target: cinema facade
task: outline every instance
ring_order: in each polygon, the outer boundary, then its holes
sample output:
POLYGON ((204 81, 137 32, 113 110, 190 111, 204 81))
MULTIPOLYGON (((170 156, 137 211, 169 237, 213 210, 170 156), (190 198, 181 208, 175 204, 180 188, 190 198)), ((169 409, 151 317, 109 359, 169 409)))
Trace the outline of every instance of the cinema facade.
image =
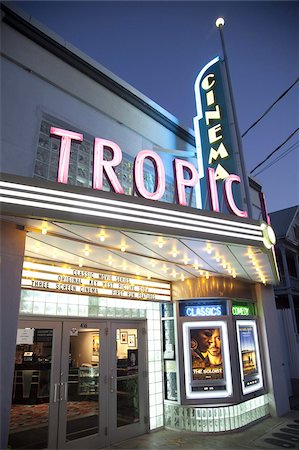
POLYGON ((195 83, 197 115, 194 120, 194 133, 181 127, 170 114, 86 56, 21 13, 3 5, 2 16, 2 111, 1 226, 2 282, 1 286, 2 344, 2 448, 44 448, 98 448, 163 427, 205 433, 230 432, 269 415, 281 415, 290 410, 272 286, 279 281, 273 248, 275 237, 266 215, 262 193, 252 190, 252 202, 238 147, 238 137, 233 122, 223 61, 216 57, 201 70, 195 83))

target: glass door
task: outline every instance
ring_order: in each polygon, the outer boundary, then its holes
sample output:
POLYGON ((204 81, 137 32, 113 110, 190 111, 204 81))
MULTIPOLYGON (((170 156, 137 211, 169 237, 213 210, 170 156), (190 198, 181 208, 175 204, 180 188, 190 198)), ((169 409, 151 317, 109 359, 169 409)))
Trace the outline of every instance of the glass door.
POLYGON ((141 322, 88 321, 84 322, 76 321, 52 322, 36 321, 23 321, 19 326, 16 350, 9 446, 14 449, 98 449, 131 437, 146 433, 148 429, 148 410, 145 325, 141 322))
POLYGON ((145 331, 145 323, 131 322, 113 322, 111 325, 111 340, 110 338, 111 350, 109 353, 109 369, 110 373, 109 406, 110 408, 108 430, 109 430, 109 442, 112 443, 135 436, 143 434, 148 431, 147 384, 148 384, 146 367, 147 367, 145 331))
POLYGON ((58 405, 59 370, 60 362, 61 330, 61 323, 56 322, 32 321, 20 321, 18 325, 15 359, 15 367, 13 379, 13 388, 9 437, 9 449, 34 449, 57 448, 57 433, 51 431, 57 429, 58 405))
POLYGON ((63 333, 61 357, 60 402, 58 440, 58 448, 85 449, 83 448, 95 449, 105 445, 107 440, 107 433, 106 418, 108 377, 107 372, 107 324, 103 322, 76 322, 63 322, 63 333))

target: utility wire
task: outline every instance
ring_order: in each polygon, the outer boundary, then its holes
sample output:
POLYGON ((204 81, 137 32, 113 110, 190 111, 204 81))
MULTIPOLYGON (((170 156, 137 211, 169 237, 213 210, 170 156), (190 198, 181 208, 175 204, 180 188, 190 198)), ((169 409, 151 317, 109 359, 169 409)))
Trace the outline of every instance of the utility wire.
POLYGON ((298 148, 299 148, 299 140, 292 145, 292 146, 287 149, 279 156, 273 161, 256 173, 255 176, 257 176, 269 168, 277 162, 286 156, 290 153, 298 148))
POLYGON ((277 147, 262 161, 250 171, 250 175, 251 174, 266 161, 276 152, 287 142, 298 132, 299 128, 299 126, 297 129, 286 138, 286 140, 277 147))
POLYGON ((295 85, 299 80, 299 76, 292 85, 275 100, 261 116, 261 117, 254 122, 241 136, 243 138, 253 127, 259 123, 266 114, 273 108, 275 104, 283 98, 295 85))

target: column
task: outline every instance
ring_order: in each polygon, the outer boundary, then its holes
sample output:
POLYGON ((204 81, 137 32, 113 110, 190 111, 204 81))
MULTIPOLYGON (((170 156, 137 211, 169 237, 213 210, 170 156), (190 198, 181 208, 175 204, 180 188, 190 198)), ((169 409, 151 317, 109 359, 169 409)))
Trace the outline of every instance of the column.
POLYGON ((280 326, 275 301, 274 292, 272 286, 263 286, 257 283, 256 287, 257 303, 257 310, 261 328, 262 341, 261 345, 263 353, 265 368, 265 373, 269 394, 269 398, 270 412, 272 416, 281 416, 287 413, 290 409, 288 394, 288 389, 284 367, 287 362, 284 362, 284 355, 289 349, 283 349, 281 345, 282 341, 280 334, 282 330, 280 326))
POLYGON ((21 277, 25 244, 26 232, 15 224, 7 222, 0 221, 1 253, 1 295, 0 299, 1 311, 1 357, 0 361, 1 393, 1 449, 7 449, 7 443, 12 392, 12 388, 15 356, 16 336, 19 309, 21 286, 21 277))

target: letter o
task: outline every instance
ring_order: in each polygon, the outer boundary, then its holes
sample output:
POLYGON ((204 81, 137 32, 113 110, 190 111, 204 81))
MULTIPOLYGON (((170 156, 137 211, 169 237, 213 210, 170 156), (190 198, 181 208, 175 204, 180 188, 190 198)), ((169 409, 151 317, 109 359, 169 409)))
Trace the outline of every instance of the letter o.
POLYGON ((149 150, 143 150, 139 152, 135 159, 134 170, 134 179, 136 188, 139 194, 144 198, 155 200, 159 200, 163 195, 165 191, 165 173, 164 166, 162 160, 158 154, 153 151, 149 150), (147 158, 151 159, 154 164, 155 168, 156 186, 154 192, 150 192, 145 188, 144 181, 144 160, 147 158))

